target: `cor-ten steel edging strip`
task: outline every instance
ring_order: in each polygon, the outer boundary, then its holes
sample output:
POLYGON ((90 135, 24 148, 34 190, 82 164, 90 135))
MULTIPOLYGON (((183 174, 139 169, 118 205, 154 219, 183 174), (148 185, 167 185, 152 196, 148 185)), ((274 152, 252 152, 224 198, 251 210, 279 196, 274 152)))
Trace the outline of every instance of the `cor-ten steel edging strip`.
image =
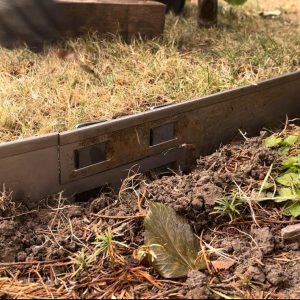
MULTIPOLYGON (((7 143, 0 144, 0 184, 14 191, 14 198, 23 200, 30 199, 28 203, 34 203, 47 195, 66 190, 67 194, 80 192, 92 189, 108 181, 120 182, 130 167, 135 164, 140 165, 143 172, 169 162, 176 162, 186 167, 190 166, 198 155, 207 154, 214 150, 222 143, 229 142, 240 129, 247 131, 249 135, 255 134, 264 126, 275 125, 285 121, 286 115, 292 118, 300 116, 300 72, 296 72, 248 86, 208 96, 201 99, 189 101, 130 116, 100 124, 59 134, 54 134, 7 143), (80 145, 93 145, 97 140, 102 141, 106 139, 112 141, 113 151, 112 155, 117 154, 114 164, 109 163, 103 168, 83 175, 70 182, 66 180, 62 185, 60 169, 63 171, 66 160, 73 164, 73 150, 80 145), (151 147, 145 144, 149 142, 149 129, 169 122, 174 122, 176 129, 176 139, 151 147), (127 157, 119 154, 123 149, 117 146, 124 147, 127 139, 113 140, 117 136, 121 137, 123 132, 127 132, 129 136, 133 137, 137 129, 140 133, 144 144, 143 148, 134 138, 128 144, 129 149, 127 157), (130 149, 135 149, 131 155, 130 149), (65 155, 61 155, 65 148, 65 155)), ((93 166, 87 168, 92 171, 93 166)))
POLYGON ((286 112, 292 116, 295 112, 299 114, 299 104, 295 100, 299 91, 300 74, 297 72, 292 74, 269 80, 249 86, 208 96, 198 100, 189 101, 185 103, 172 105, 152 111, 139 114, 77 130, 66 132, 60 135, 61 175, 61 183, 65 184, 71 181, 76 181, 130 162, 136 161, 185 144, 191 144, 195 149, 193 156, 207 153, 215 148, 223 142, 228 142, 239 129, 247 129, 251 135, 259 126, 273 123, 275 119, 282 120, 286 112), (80 170, 74 170, 74 159, 73 154, 76 149, 101 142, 106 141, 112 144, 113 152, 110 159, 102 163, 89 166, 80 170), (154 147, 149 147, 149 133, 151 128, 172 122, 177 128, 176 139, 154 147), (298 93, 294 93, 295 87, 298 93), (283 98, 287 98, 284 104, 283 98), (283 96, 279 94, 283 92, 283 96))

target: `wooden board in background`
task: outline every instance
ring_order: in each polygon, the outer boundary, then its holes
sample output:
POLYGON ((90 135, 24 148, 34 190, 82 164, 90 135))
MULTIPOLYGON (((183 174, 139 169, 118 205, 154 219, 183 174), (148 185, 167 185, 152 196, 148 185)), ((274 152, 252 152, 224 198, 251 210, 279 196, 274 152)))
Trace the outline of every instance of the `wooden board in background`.
POLYGON ((159 36, 164 32, 166 6, 162 4, 154 1, 130 0, 57 0, 68 28, 71 34, 82 34, 89 30, 95 30, 101 33, 107 33, 120 34, 126 39, 130 39, 131 37, 140 35, 143 37, 154 37, 159 36))

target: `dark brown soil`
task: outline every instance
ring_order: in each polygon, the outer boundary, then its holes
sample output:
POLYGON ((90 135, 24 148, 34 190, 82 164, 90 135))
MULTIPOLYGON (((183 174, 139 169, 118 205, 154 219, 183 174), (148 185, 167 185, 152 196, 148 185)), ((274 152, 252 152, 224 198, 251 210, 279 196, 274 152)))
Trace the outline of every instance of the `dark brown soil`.
POLYGON ((141 184, 137 190, 123 189, 120 194, 110 193, 102 194, 99 198, 83 203, 70 203, 59 194, 45 203, 40 203, 36 211, 28 211, 22 206, 14 208, 13 215, 0 211, 0 294, 3 298, 20 297, 60 297, 64 298, 91 297, 182 298, 221 298, 225 295, 229 297, 256 298, 300 298, 300 242, 287 243, 282 240, 281 229, 290 224, 298 224, 299 220, 281 216, 280 207, 268 202, 261 208, 255 208, 256 224, 247 210, 238 218, 231 222, 229 218, 211 214, 216 200, 239 187, 246 190, 254 187, 264 178, 276 156, 276 152, 262 147, 261 138, 254 138, 247 141, 228 145, 211 155, 199 159, 196 166, 190 173, 163 177, 152 181, 141 177, 136 179, 141 184), (181 215, 187 218, 196 234, 202 237, 202 241, 216 249, 222 249, 217 253, 208 253, 209 261, 222 260, 220 252, 230 257, 233 262, 231 266, 219 270, 211 268, 204 271, 191 271, 186 278, 174 281, 161 279, 150 267, 142 266, 131 255, 143 242, 144 229, 143 220, 149 201, 160 202, 172 207, 181 215), (70 258, 83 249, 88 253, 92 253, 95 237, 110 227, 114 233, 114 239, 127 245, 118 247, 118 254, 114 259, 99 257, 91 265, 76 272, 76 266, 72 265, 70 258), (123 262, 119 261, 119 256, 126 258, 123 262), (26 281, 27 289, 23 288, 26 281))

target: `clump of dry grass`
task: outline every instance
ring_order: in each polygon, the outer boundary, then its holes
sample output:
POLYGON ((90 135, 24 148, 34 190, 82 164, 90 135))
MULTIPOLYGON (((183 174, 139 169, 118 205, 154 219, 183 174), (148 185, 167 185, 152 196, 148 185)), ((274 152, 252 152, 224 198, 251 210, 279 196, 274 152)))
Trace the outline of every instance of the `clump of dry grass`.
POLYGON ((12 199, 12 192, 6 189, 5 185, 4 184, 1 192, 0 190, 0 216, 3 214, 11 214, 15 212, 15 204, 12 199))
POLYGON ((250 0, 246 7, 232 8, 221 3, 218 26, 210 29, 198 28, 196 20, 196 7, 189 3, 184 19, 168 15, 164 37, 146 41, 135 39, 129 44, 114 36, 103 39, 94 34, 84 38, 67 41, 65 46, 76 53, 77 59, 62 60, 56 51, 63 46, 52 46, 42 54, 34 54, 24 48, 12 51, 0 49, 0 142, 46 133, 70 129, 80 122, 89 120, 108 119, 124 114, 129 114, 145 110, 157 104, 178 102, 274 76, 298 69, 300 61, 299 6, 294 0, 278 1, 267 0, 257 4, 257 0, 250 0), (265 8, 272 9, 282 8, 285 13, 277 19, 265 19, 257 15, 258 10, 265 8))

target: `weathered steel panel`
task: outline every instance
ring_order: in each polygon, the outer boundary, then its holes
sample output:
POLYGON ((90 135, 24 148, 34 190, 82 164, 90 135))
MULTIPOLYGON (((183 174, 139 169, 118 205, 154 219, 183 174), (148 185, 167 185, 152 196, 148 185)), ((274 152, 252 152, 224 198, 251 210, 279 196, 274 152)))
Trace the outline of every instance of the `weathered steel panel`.
MULTIPOLYGON (((154 155, 158 154, 169 149, 177 148, 184 142, 176 132, 179 125, 176 126, 177 115, 173 118, 165 120, 158 120, 153 122, 149 122, 128 128, 114 130, 114 126, 105 133, 98 136, 91 136, 89 130, 85 131, 86 135, 78 135, 77 131, 72 132, 78 136, 78 140, 69 144, 64 144, 65 135, 61 135, 60 140, 61 183, 63 184, 83 178, 132 162, 154 155), (94 145, 100 144, 105 142, 106 146, 106 160, 95 164, 78 169, 76 169, 76 154, 81 152, 81 149, 94 145), (174 122, 175 126, 175 135, 173 139, 156 145, 151 145, 151 129, 157 127, 166 123, 174 122)), ((85 128, 77 130, 79 131, 83 130, 85 128)), ((115 123, 112 121, 108 123, 115 123)), ((94 132, 92 128, 89 129, 94 132)))
MULTIPOLYGON (((75 130, 66 131, 60 134, 60 144, 63 145, 70 144, 82 140, 122 129, 128 128, 157 120, 171 118, 180 114, 210 106, 224 102, 228 106, 232 105, 231 102, 235 99, 239 99, 246 96, 248 100, 252 102, 252 105, 261 105, 261 101, 256 102, 255 96, 259 94, 263 97, 269 95, 271 90, 275 88, 277 92, 280 91, 280 93, 275 95, 275 100, 279 104, 281 113, 286 110, 290 111, 299 112, 299 108, 296 99, 298 99, 300 94, 300 71, 250 85, 222 92, 177 104, 160 107, 156 109, 134 115, 122 117, 118 119, 97 124, 75 130), (289 102, 288 107, 284 103, 289 102)), ((264 107, 260 107, 263 114, 268 114, 268 111, 264 111, 264 107)), ((241 104, 234 108, 238 110, 241 104)), ((205 116, 208 118, 214 118, 214 116, 205 116)))
POLYGON ((20 200, 30 207, 36 206, 37 202, 48 195, 59 192, 60 188, 59 183, 58 141, 58 133, 39 137, 26 139, 8 143, 0 144, 0 191, 5 184, 5 188, 13 191, 13 200, 20 200))
POLYGON ((246 131, 250 135, 257 134, 262 127, 277 125, 285 120, 286 116, 293 117, 299 116, 300 110, 300 72, 291 74, 245 87, 219 93, 199 99, 165 107, 131 116, 67 132, 60 134, 61 180, 63 184, 85 178, 107 170, 167 151, 171 149, 178 148, 185 144, 189 145, 189 158, 192 164, 197 156, 207 154, 214 150, 222 144, 229 142, 237 133, 239 129, 246 131), (107 145, 107 160, 79 169, 75 169, 75 153, 82 148, 100 143, 105 141, 107 145), (153 133, 158 135, 154 138, 159 144, 153 143, 153 133), (161 143, 165 137, 167 142, 161 143))

